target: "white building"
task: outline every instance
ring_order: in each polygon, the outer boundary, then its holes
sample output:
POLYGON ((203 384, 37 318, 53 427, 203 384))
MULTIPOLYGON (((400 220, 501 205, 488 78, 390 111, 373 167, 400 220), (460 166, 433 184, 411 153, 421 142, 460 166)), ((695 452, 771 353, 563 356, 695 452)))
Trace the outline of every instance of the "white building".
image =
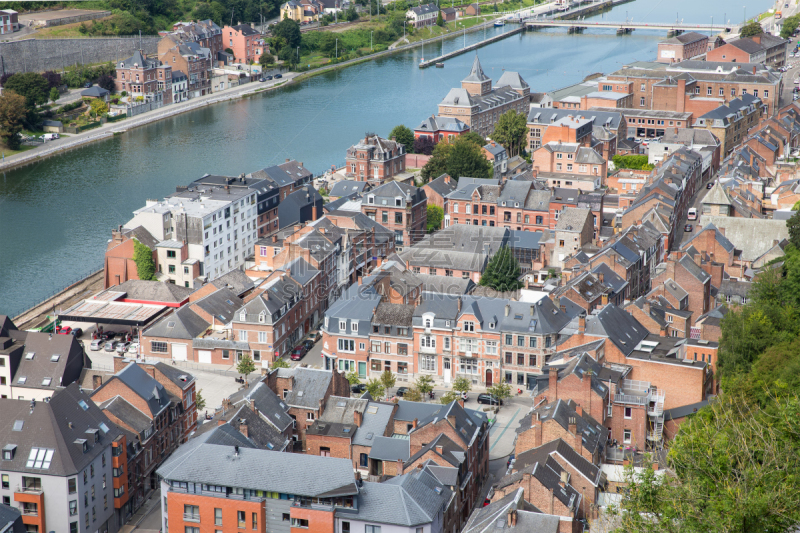
POLYGON ((124 226, 128 228, 145 227, 158 241, 171 240, 188 244, 188 259, 200 261, 200 275, 212 280, 234 269, 244 267, 244 261, 257 237, 257 218, 256 191, 252 189, 201 186, 184 189, 160 201, 148 199, 146 206, 134 212, 134 217, 124 226))
POLYGON ((172 91, 173 103, 177 103, 188 100, 188 79, 185 73, 178 70, 172 72, 172 91))
POLYGON ((437 24, 436 22, 439 10, 436 4, 425 4, 409 9, 406 14, 412 25, 416 28, 437 24))

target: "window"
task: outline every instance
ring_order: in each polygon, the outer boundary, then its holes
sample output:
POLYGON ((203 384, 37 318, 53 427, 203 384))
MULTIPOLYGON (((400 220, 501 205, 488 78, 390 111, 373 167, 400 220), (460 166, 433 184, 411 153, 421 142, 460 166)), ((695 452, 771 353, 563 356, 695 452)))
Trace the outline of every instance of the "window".
POLYGON ((408 355, 408 344, 398 343, 397 347, 398 353, 398 355, 408 355))
POLYGON ((463 330, 466 332, 474 332, 474 323, 470 321, 465 321, 463 324, 463 330))
POLYGON ((488 355, 497 355, 498 353, 498 345, 497 341, 485 341, 485 353, 488 355))
POLYGON ((314 419, 314 413, 310 412, 308 412, 307 415, 307 421, 313 421, 314 419))
POLYGON ((517 356, 517 365, 523 366, 525 363, 525 355, 521 353, 518 353, 517 356))
POLYGON ((185 533, 200 533, 200 531, 199 527, 195 527, 185 526, 185 533))
POLYGON ((257 530, 258 526, 258 514, 254 512, 252 514, 252 528, 253 530, 257 530))
POLYGON ((151 341, 151 351, 154 353, 168 353, 167 343, 159 341, 151 341))
POLYGON ((362 467, 367 467, 368 465, 368 454, 364 453, 361 453, 360 456, 359 461, 359 465, 362 467))
POLYGON ((246 512, 244 511, 237 511, 238 527, 241 528, 245 528, 246 526, 246 512))
POLYGON ((365 527, 365 533, 381 533, 381 526, 367 525, 365 527))
POLYGON ((640 106, 643 107, 645 106, 645 97, 641 97, 640 100, 640 106))
POLYGON ((338 339, 338 350, 345 352, 355 352, 355 341, 351 339, 338 339))
POLYGON ((78 533, 79 529, 78 528, 78 523, 77 521, 75 522, 71 522, 70 525, 70 533, 78 533))
POLYGON ((712 96, 712 87, 710 86, 708 87, 707 88, 707 96, 712 96))
POLYGON ((307 519, 293 518, 291 520, 291 527, 294 528, 303 528, 307 529, 309 527, 309 523, 307 519))
POLYGON ((69 503, 69 515, 72 516, 77 516, 78 510, 77 500, 71 500, 69 503))
POLYGON ((517 336, 517 346, 520 347, 524 347, 525 343, 525 337, 521 335, 517 336))
POLYGON ((529 339, 529 347, 532 348, 536 348, 537 346, 537 339, 534 337, 532 335, 529 339))
POLYGON ((627 429, 623 431, 623 442, 627 444, 631 443, 631 439, 632 431, 627 429))
POLYGON ((436 371, 436 356, 422 355, 421 354, 420 359, 421 370, 425 371, 434 372, 436 371))
POLYGON ((631 419, 632 417, 632 408, 630 407, 625 407, 624 410, 624 418, 627 419, 631 419))
POLYGON ((342 522, 341 525, 341 533, 351 533, 350 524, 349 522, 342 522))
POLYGON ((536 360, 536 355, 531 354, 530 356, 529 354, 529 366, 535 367, 536 365, 537 367, 536 360))

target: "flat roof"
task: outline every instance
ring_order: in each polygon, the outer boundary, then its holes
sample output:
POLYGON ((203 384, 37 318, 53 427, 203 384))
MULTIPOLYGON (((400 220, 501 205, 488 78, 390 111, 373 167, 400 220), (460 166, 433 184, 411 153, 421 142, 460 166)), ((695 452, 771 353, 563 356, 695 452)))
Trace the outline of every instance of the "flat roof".
POLYGON ((62 320, 81 322, 90 322, 134 326, 143 326, 149 324, 169 308, 164 305, 156 305, 132 303, 90 299, 79 302, 65 311, 58 313, 58 317, 62 320))
POLYGON ((692 112, 678 112, 662 110, 637 109, 627 108, 614 108, 592 107, 592 110, 621 113, 625 116, 636 117, 649 117, 687 120, 692 116, 692 112))

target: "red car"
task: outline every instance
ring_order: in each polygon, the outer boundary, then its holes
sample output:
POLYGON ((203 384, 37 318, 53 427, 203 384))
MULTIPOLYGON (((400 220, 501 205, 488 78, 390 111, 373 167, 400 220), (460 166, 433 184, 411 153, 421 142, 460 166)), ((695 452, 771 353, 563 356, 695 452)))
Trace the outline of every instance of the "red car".
POLYGON ((307 348, 302 344, 295 348, 292 352, 290 357, 292 361, 297 361, 301 360, 303 356, 307 353, 307 348))
POLYGON ((67 326, 68 327, 57 326, 56 329, 56 334, 60 334, 67 335, 72 333, 72 328, 67 326))

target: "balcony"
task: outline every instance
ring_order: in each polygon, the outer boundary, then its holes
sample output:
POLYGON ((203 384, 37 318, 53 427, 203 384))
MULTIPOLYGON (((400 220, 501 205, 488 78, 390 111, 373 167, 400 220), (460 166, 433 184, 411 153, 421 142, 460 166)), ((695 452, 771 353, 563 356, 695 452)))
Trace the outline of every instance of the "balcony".
POLYGON ((183 516, 183 520, 186 522, 195 522, 199 523, 200 521, 200 514, 184 513, 183 516))
POLYGON ((38 516, 38 508, 24 508, 20 509, 21 513, 25 516, 34 516, 34 517, 38 516))

